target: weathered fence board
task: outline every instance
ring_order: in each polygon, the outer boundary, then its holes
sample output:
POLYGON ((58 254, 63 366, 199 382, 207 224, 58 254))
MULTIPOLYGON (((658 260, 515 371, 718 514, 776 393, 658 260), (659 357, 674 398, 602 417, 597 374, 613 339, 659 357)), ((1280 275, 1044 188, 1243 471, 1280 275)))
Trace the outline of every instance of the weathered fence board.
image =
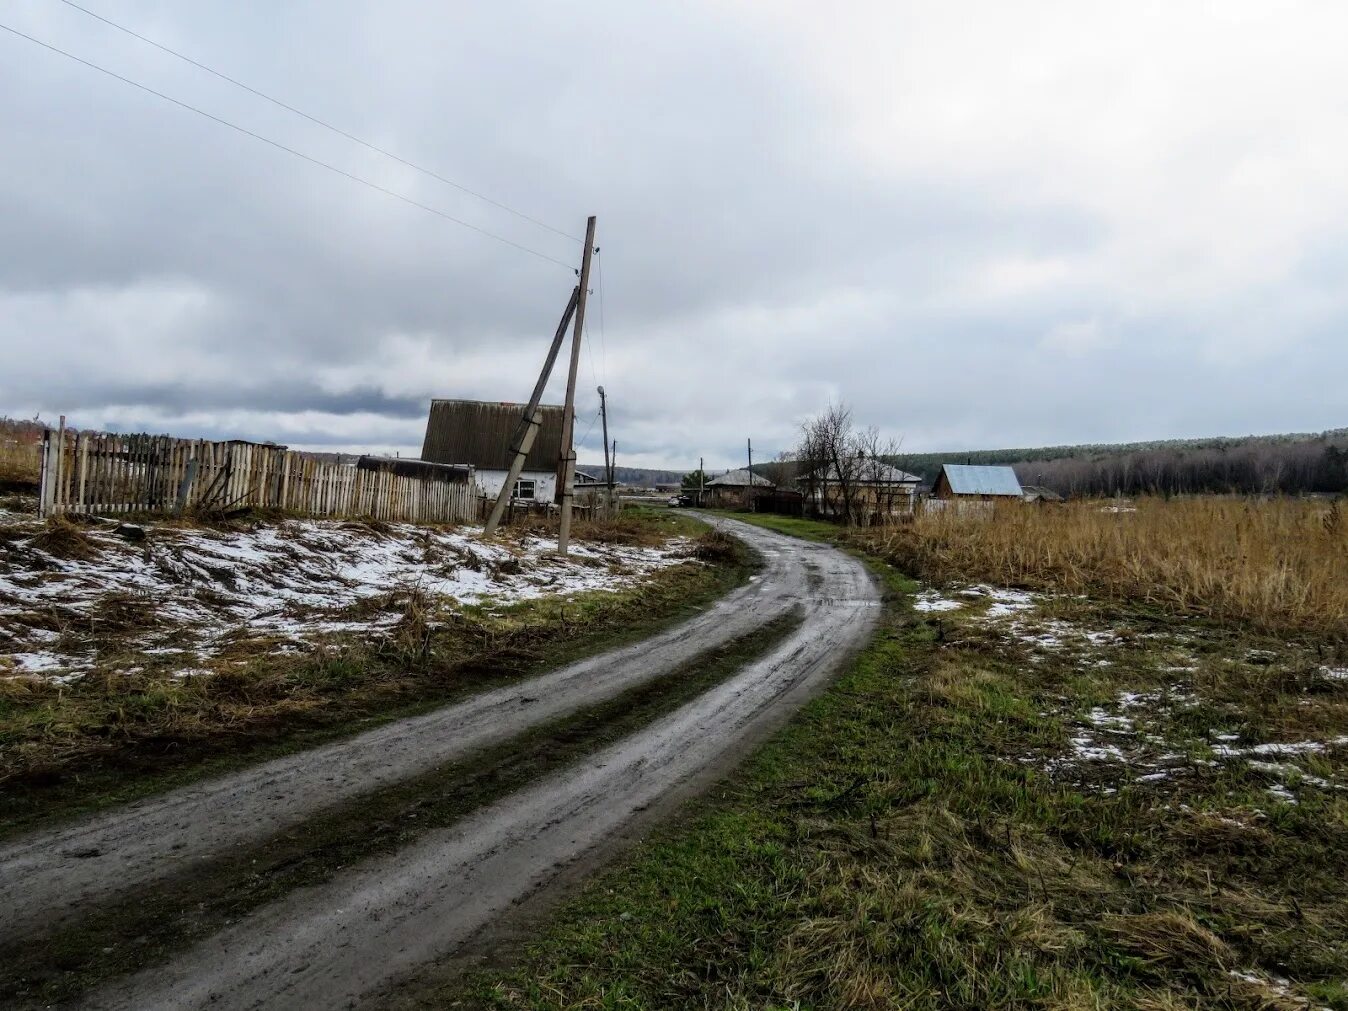
POLYGON ((368 516, 387 521, 472 522, 479 518, 480 504, 475 483, 408 476, 319 461, 278 446, 83 431, 76 434, 63 429, 46 431, 42 448, 40 507, 44 515, 67 513, 113 514, 134 512, 221 511, 245 508, 274 508, 312 516, 368 516))

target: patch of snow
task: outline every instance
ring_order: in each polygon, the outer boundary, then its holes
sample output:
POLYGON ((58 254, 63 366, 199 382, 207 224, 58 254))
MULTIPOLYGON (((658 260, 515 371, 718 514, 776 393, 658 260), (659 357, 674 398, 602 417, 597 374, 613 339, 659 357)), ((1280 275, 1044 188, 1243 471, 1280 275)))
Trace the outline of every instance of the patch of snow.
POLYGON ((1279 783, 1268 787, 1266 791, 1272 798, 1280 802, 1293 805, 1298 803, 1295 797, 1285 785, 1279 783))
POLYGON ((1233 969, 1228 971, 1228 976, 1248 984, 1258 987, 1279 998, 1294 1001, 1304 1008, 1314 1011, 1328 1011, 1328 1009, 1314 1004, 1309 1000, 1296 994, 1292 989, 1290 980, 1282 977, 1264 977, 1251 973, 1233 969))
POLYGON ((530 536, 518 541, 481 542, 477 528, 442 529, 395 523, 376 531, 359 524, 320 520, 295 521, 233 533, 150 525, 148 539, 132 545, 103 527, 86 529, 101 553, 90 560, 58 559, 31 544, 41 524, 26 516, 30 535, 0 547, 0 630, 9 637, 0 668, 7 662, 24 674, 53 680, 81 675, 94 662, 87 649, 77 655, 62 655, 47 648, 61 636, 27 623, 26 612, 56 613, 78 630, 97 629, 100 603, 113 594, 149 611, 146 627, 128 631, 130 643, 167 660, 179 653, 209 654, 240 633, 303 642, 335 632, 382 632, 403 617, 398 598, 418 591, 440 606, 511 605, 529 600, 630 587, 657 570, 687 561, 687 539, 674 539, 659 548, 575 542, 567 559, 555 556, 555 541, 530 536))
POLYGON ((985 613, 986 618, 999 618, 1035 608, 1039 598, 1029 592, 1007 589, 996 589, 988 588, 987 596, 992 600, 992 604, 985 613))
POLYGON ((1348 668, 1331 668, 1326 666, 1320 668, 1319 675, 1327 680, 1338 681, 1348 681, 1348 668))
POLYGON ((1348 744, 1348 735, 1322 742, 1316 741, 1308 741, 1285 743, 1267 743, 1254 745, 1247 747, 1237 747, 1221 744, 1212 746, 1213 753, 1219 757, 1225 758, 1242 757, 1250 755, 1292 756, 1322 752, 1328 748, 1348 744))
POLYGON ((934 590, 925 590, 915 596, 913 606, 914 610, 920 612, 941 612, 954 610, 964 607, 963 602, 943 597, 934 590))
POLYGON ((68 664, 65 659, 51 652, 39 651, 40 652, 14 653, 9 655, 19 670, 29 674, 37 674, 64 669, 68 664))
POLYGON ((1088 715, 1090 722, 1097 727, 1105 729, 1110 732, 1123 733, 1132 733, 1135 728, 1132 720, 1123 716, 1110 714, 1100 707, 1094 707, 1088 715))
POLYGON ((1115 745, 1097 742, 1089 737, 1075 737, 1070 740, 1075 758, 1086 761, 1113 761, 1126 762, 1127 758, 1123 752, 1115 745))

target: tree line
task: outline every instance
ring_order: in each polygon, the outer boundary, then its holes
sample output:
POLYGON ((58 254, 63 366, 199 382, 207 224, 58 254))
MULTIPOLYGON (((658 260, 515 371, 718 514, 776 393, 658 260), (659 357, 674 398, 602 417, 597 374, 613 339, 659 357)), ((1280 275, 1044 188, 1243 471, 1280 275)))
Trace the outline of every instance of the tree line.
POLYGON ((1348 493, 1348 436, 1336 438, 1328 436, 1292 442, 1262 439, 1228 445, 1188 448, 1160 448, 1086 457, 1068 457, 1017 462, 1013 465, 1022 484, 1043 485, 1065 495, 1086 496, 1136 495, 1140 494, 1175 495, 1211 493, 1265 494, 1348 493))

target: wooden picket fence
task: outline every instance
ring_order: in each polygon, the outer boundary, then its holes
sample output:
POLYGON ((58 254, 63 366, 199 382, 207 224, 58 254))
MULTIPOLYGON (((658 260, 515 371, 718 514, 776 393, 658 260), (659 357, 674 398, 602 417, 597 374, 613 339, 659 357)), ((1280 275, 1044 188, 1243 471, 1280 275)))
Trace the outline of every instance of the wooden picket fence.
POLYGON ((474 482, 411 477, 316 460, 283 447, 235 441, 188 440, 145 434, 130 435, 57 429, 44 433, 39 506, 43 515, 74 513, 109 515, 128 513, 179 514, 183 512, 226 512, 247 508, 274 509, 316 517, 367 517, 396 522, 475 522, 482 510, 474 482))

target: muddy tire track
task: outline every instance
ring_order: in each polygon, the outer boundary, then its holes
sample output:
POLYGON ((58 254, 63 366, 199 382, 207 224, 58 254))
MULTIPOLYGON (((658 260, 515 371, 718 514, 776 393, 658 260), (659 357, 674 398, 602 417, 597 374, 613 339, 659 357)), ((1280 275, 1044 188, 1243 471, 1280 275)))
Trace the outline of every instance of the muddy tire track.
POLYGON ((573 713, 666 674, 700 654, 745 635, 783 615, 807 594, 806 576, 776 536, 737 523, 734 532, 764 556, 765 568, 750 581, 695 617, 642 642, 607 652, 528 680, 486 692, 428 714, 391 723, 359 735, 116 808, 61 828, 33 833, 0 846, 0 946, 70 925, 85 908, 154 881, 181 875, 219 855, 271 837, 322 812, 415 777, 478 750, 573 713))
MULTIPOLYGON (((296 891, 168 962, 92 995, 89 1005, 101 1008, 254 1008, 268 1006, 340 1007, 361 1005, 419 966, 453 953, 523 900, 549 888, 571 865, 590 858, 644 812, 727 768, 743 755, 744 744, 786 717, 870 637, 878 617, 879 593, 862 563, 830 547, 788 539, 726 520, 726 528, 777 557, 761 580, 773 594, 790 595, 813 573, 819 582, 801 602, 805 620, 785 641, 726 681, 632 735, 450 827, 430 833, 402 851, 354 866, 323 885, 296 891)), ((664 652, 674 649, 677 638, 658 637, 644 646, 664 652)))

